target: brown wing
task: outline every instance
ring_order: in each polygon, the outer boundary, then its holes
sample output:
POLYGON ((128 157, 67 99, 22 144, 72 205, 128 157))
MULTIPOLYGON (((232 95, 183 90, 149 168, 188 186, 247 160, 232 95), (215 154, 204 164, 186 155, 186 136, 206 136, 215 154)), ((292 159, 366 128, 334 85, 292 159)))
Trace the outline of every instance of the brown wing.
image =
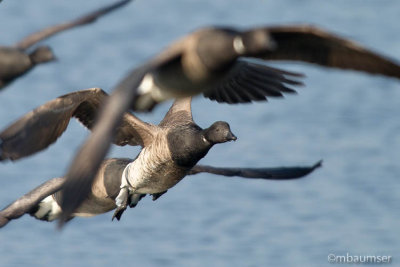
POLYGON ((237 60, 233 68, 227 73, 222 81, 215 86, 217 87, 209 88, 204 94, 204 96, 218 102, 231 104, 242 103, 249 103, 253 101, 267 101, 267 97, 282 97, 284 93, 295 93, 296 91, 288 87, 291 85, 302 85, 302 83, 293 79, 294 77, 298 78, 304 76, 298 73, 291 72, 269 67, 263 64, 241 60, 237 60))
POLYGON ((357 70, 373 74, 379 74, 392 77, 400 78, 400 66, 393 61, 377 54, 367 49, 356 43, 320 29, 316 27, 304 25, 305 26, 289 26, 265 27, 264 29, 269 32, 276 43, 276 49, 270 52, 261 54, 257 57, 270 60, 288 60, 303 61, 328 67, 357 70))
POLYGON ((10 220, 18 218, 25 214, 30 212, 32 208, 36 206, 43 199, 61 189, 64 179, 62 178, 54 178, 48 181, 47 181, 15 201, 5 208, 0 211, 0 228, 6 225, 10 220))
POLYGON ((51 26, 40 31, 32 34, 28 36, 15 45, 18 48, 24 50, 44 39, 45 39, 62 31, 79 26, 80 26, 95 22, 98 18, 120 7, 121 7, 130 2, 130 0, 122 0, 110 5, 104 7, 80 17, 72 21, 52 26, 51 26))
MULTIPOLYGON (((65 95, 48 102, 25 115, 6 129, 0 133, 1 149, 0 160, 10 159, 15 160, 27 156, 44 149, 56 141, 66 129, 72 116, 75 117, 88 129, 92 129, 95 121, 98 110, 103 101, 107 98, 107 94, 102 90, 98 88, 87 89, 65 95)), ((131 145, 143 145, 143 139, 149 139, 148 135, 152 135, 147 129, 148 125, 131 114, 126 113, 123 118, 122 122, 117 128, 114 143, 121 146, 128 144, 131 145)))
POLYGON ((184 98, 176 99, 171 107, 161 122, 160 122, 159 126, 166 127, 175 125, 179 124, 183 124, 193 122, 192 114, 191 109, 191 102, 192 98, 190 97, 186 97, 184 98))
POLYGON ((236 176, 246 178, 251 178, 273 180, 281 180, 296 179, 305 176, 313 171, 317 168, 322 167, 322 160, 312 166, 306 167, 285 167, 263 168, 226 168, 216 167, 204 165, 197 165, 192 168, 188 174, 191 175, 200 173, 204 172, 218 175, 227 176, 236 176))

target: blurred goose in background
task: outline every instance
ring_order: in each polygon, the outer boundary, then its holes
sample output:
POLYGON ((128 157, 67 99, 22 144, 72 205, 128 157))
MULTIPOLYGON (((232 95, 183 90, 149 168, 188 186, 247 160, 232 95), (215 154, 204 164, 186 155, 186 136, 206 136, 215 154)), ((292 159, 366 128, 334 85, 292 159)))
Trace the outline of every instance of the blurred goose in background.
POLYGON ((254 100, 265 100, 265 97, 274 92, 262 90, 268 81, 263 69, 267 66, 260 64, 251 64, 247 58, 253 58, 265 60, 292 60, 313 63, 328 67, 357 70, 373 74, 379 74, 391 77, 400 78, 400 66, 394 62, 370 51, 353 42, 336 36, 315 27, 307 26, 278 26, 276 27, 263 27, 242 31, 231 28, 211 27, 198 30, 178 40, 154 58, 134 70, 116 86, 116 91, 134 92, 135 97, 131 107, 135 110, 151 110, 157 103, 173 98, 194 95, 201 93, 206 97, 219 102, 234 103, 250 102, 254 100))
MULTIPOLYGON (((234 176, 280 180, 300 178, 321 166, 321 161, 310 167, 272 168, 221 168, 209 166, 196 165, 198 161, 206 155, 213 145, 237 139, 231 131, 228 123, 221 121, 214 122, 209 128, 202 129, 193 121, 191 109, 191 97, 187 97, 176 100, 164 118, 158 126, 144 122, 130 113, 125 113, 114 139, 114 143, 122 146, 128 144, 134 146, 139 145, 144 147, 134 161, 130 159, 109 159, 104 161, 91 188, 89 196, 72 216, 90 216, 106 212, 116 208, 113 218, 119 219, 127 206, 134 207, 143 196, 150 193, 155 200, 176 184, 187 175, 205 172, 228 176, 234 176)), ((1 159, 17 159, 27 156, 44 149, 56 141, 66 129, 71 117, 75 117, 90 130, 93 126, 96 114, 103 101, 107 98, 107 94, 99 88, 93 88, 68 94, 48 102, 25 115, 1 133, 1 159)), ((63 182, 62 178, 54 178, 35 189, 0 212, 0 226, 5 224, 11 219, 17 218, 29 212, 39 219, 48 220, 57 219, 62 213, 60 192, 63 182)))
POLYGON ((68 218, 86 197, 96 173, 108 150, 116 129, 125 111, 131 108, 135 110, 150 110, 158 103, 169 98, 200 94, 219 102, 234 103, 248 102, 254 100, 261 100, 272 92, 263 89, 268 79, 263 73, 265 66, 258 64, 254 67, 247 58, 254 58, 264 60, 286 60, 307 62, 326 67, 361 71, 366 73, 383 75, 389 77, 400 78, 400 67, 396 62, 375 53, 350 40, 345 39, 316 27, 304 25, 290 26, 259 27, 244 30, 222 27, 213 27, 203 28, 192 33, 175 42, 155 57, 132 71, 116 87, 112 95, 100 112, 99 120, 87 142, 79 150, 67 173, 62 204, 63 210, 60 225, 68 218), (90 162, 83 160, 90 157, 90 162))
POLYGON ((12 47, 0 46, 0 89, 3 88, 17 78, 25 74, 35 66, 38 64, 49 62, 55 60, 55 57, 50 47, 46 46, 39 46, 29 51, 28 50, 37 43, 58 33, 75 27, 93 23, 100 17, 130 2, 130 0, 123 0, 89 13, 70 22, 67 22, 46 28, 30 35, 25 38, 12 47))

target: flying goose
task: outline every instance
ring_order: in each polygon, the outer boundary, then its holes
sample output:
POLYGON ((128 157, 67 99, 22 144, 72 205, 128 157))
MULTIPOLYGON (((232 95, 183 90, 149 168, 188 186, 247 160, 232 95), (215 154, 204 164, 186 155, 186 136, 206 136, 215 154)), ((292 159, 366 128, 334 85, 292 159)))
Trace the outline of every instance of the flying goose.
POLYGON ((400 66, 394 62, 376 54, 351 41, 339 37, 312 26, 277 26, 275 27, 262 27, 241 31, 233 28, 215 27, 202 28, 186 36, 175 42, 155 57, 132 71, 116 86, 116 90, 127 91, 135 96, 132 105, 133 110, 150 110, 158 103, 167 99, 203 93, 205 97, 221 102, 234 103, 249 102, 253 100, 265 100, 265 95, 274 94, 274 90, 263 90, 266 82, 261 64, 254 66, 249 63, 248 58, 255 58, 265 60, 292 60, 313 63, 327 67, 356 70, 374 74, 379 74, 391 77, 400 78, 400 66))
POLYGON ((400 78, 400 65, 367 49, 356 43, 313 26, 301 25, 299 26, 281 26, 252 28, 247 30, 240 30, 232 28, 216 27, 203 28, 192 33, 175 42, 154 58, 137 67, 117 85, 112 95, 100 112, 99 121, 86 143, 81 147, 67 172, 63 198, 63 215, 60 221, 60 226, 85 198, 96 173, 109 148, 111 140, 124 112, 130 107, 136 110, 149 110, 158 103, 172 97, 181 97, 202 93, 206 97, 222 102, 233 103, 254 100, 262 100, 264 96, 272 95, 274 90, 265 90, 265 84, 269 84, 268 76, 264 76, 261 64, 251 65, 248 58, 255 58, 263 60, 287 60, 308 62, 326 67, 355 70, 392 77, 400 78), (92 158, 89 163, 84 161, 85 158, 92 158))
MULTIPOLYGON (((99 214, 117 208, 114 215, 118 220, 127 206, 135 206, 140 199, 146 194, 151 194, 155 200, 187 175, 205 172, 221 175, 283 180, 302 177, 320 166, 321 161, 310 167, 274 168, 220 168, 208 166, 196 165, 198 161, 206 155, 211 147, 216 144, 237 140, 231 131, 228 123, 220 121, 215 122, 208 128, 202 129, 192 120, 191 105, 191 97, 177 99, 158 126, 144 122, 130 113, 125 113, 114 139, 114 143, 121 146, 128 144, 134 146, 139 145, 144 147, 134 161, 127 159, 111 159, 104 161, 90 191, 90 195, 74 214, 74 216, 82 216, 99 214)), ((107 97, 106 93, 97 87, 68 94, 48 102, 23 116, 0 134, 1 142, 1 152, 0 159, 17 159, 27 156, 44 149, 56 141, 66 129, 71 117, 76 117, 88 130, 92 128, 97 111, 107 97)), ((60 190, 63 182, 61 178, 55 178, 40 186, 0 212, 0 221, 6 222, 11 219, 16 218, 26 213, 35 213, 36 217, 52 220, 57 218, 61 214, 60 201, 60 193, 52 194, 60 190), (39 209, 43 205, 45 210, 39 209)))
POLYGON ((123 0, 110 5, 106 6, 93 12, 91 12, 72 21, 63 23, 49 27, 34 33, 28 36, 13 46, 12 47, 0 46, 0 89, 3 88, 17 78, 26 73, 38 64, 49 62, 55 60, 55 57, 50 47, 46 46, 39 46, 30 51, 27 50, 39 42, 62 31, 79 26, 80 26, 95 22, 98 18, 130 2, 130 0, 123 0))
MULTIPOLYGON (((52 178, 21 197, 0 211, 0 228, 5 226, 10 220, 17 219, 25 214, 29 214, 40 220, 51 221, 58 219, 62 211, 60 203, 64 178, 52 178)), ((72 215, 71 219, 78 216, 85 217, 93 216, 107 212, 117 208, 115 199, 120 189, 121 181, 121 175, 128 164, 132 163, 132 159, 116 158, 112 158, 104 161, 97 175, 89 195, 82 204, 72 215)), ((265 168, 223 168, 204 165, 195 165, 186 175, 192 175, 200 173, 208 173, 225 176, 234 176, 246 178, 253 178, 273 180, 285 180, 302 178, 316 169, 321 166, 321 160, 312 166, 306 167, 287 167, 265 168)), ((146 195, 139 194, 131 197, 135 202, 130 201, 129 205, 131 208, 135 207, 138 201, 146 195)), ((159 198, 162 194, 153 194, 153 201, 159 198)), ((120 220, 122 213, 115 217, 120 220)))

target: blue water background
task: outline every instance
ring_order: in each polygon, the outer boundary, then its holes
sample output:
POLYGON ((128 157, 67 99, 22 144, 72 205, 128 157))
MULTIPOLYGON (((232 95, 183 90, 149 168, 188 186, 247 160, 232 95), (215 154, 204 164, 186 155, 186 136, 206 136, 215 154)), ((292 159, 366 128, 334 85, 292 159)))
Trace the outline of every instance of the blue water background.
MULTIPOLYGON (((290 95, 283 99, 271 99, 268 103, 234 106, 223 105, 201 98, 195 98, 193 106, 194 117, 200 126, 206 127, 216 120, 226 120, 239 138, 237 142, 218 145, 200 163, 220 166, 245 166, 249 167, 307 165, 323 158, 325 166, 304 179, 283 182, 226 178, 203 174, 185 179, 156 202, 147 197, 134 209, 127 211, 120 222, 111 222, 111 213, 87 219, 74 219, 61 233, 55 229, 55 224, 38 221, 27 215, 0 230, 0 266, 324 266, 328 266, 327 256, 331 253, 339 255, 392 255, 394 267, 400 262, 400 119, 400 85, 398 80, 349 71, 331 70, 308 65, 283 63, 274 65, 307 74, 306 87, 298 89, 298 95, 290 95)), ((38 67, 0 93, 0 129, 5 127, 19 117, 37 106, 62 94, 90 87, 101 87, 109 92, 128 70, 149 58, 175 39, 201 26, 217 24, 243 27, 256 25, 301 23, 314 24, 351 38, 378 52, 400 61, 400 1, 344 0, 331 1, 303 0, 201 0, 137 0, 126 7, 100 20, 95 24, 66 32, 44 42, 52 47, 60 61, 38 67)), ((0 207, 4 206, 49 178, 63 176, 77 149, 89 132, 72 120, 65 134, 50 148, 30 158, 1 164, 0 207)), ((72 18, 110 1, 102 0, 70 1, 30 0, 6 1, 0 3, 0 45, 11 45, 26 35, 43 27, 72 18)), ((110 157, 135 157, 139 149, 130 147, 113 147, 110 157)), ((165 103, 150 114, 141 116, 144 120, 156 123, 162 118, 171 103, 165 103)))

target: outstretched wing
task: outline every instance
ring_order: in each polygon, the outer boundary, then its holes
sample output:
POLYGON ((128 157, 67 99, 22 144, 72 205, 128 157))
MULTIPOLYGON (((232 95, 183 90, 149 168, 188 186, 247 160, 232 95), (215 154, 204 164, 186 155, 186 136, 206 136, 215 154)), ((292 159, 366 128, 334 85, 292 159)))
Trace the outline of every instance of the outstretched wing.
POLYGON ((206 97, 221 103, 237 104, 238 103, 249 103, 253 101, 267 101, 267 97, 283 97, 283 93, 296 93, 296 91, 287 86, 299 86, 303 85, 303 83, 293 78, 302 78, 304 76, 301 74, 282 70, 254 62, 250 62, 246 60, 237 60, 236 64, 215 87, 211 88, 202 94, 206 97))
POLYGON ((195 165, 190 171, 187 175, 192 175, 200 173, 209 173, 218 175, 229 176, 236 176, 246 178, 266 179, 271 180, 280 180, 297 179, 305 176, 312 172, 316 169, 322 166, 322 161, 318 161, 318 162, 311 166, 307 167, 284 167, 262 168, 226 168, 216 167, 204 165, 195 165))
POLYGON ((266 53, 261 53, 256 57, 269 60, 286 60, 303 61, 316 64, 327 67, 356 70, 374 74, 379 74, 396 78, 400 78, 400 66, 395 62, 361 46, 354 42, 343 38, 313 26, 304 25, 302 26, 286 26, 268 27, 262 28, 267 31, 276 43, 276 49, 266 53))
POLYGON ((92 23, 96 21, 100 17, 120 7, 121 7, 130 2, 130 0, 123 0, 104 7, 80 17, 72 21, 48 27, 38 32, 32 34, 28 36, 16 44, 15 46, 20 49, 25 50, 42 40, 47 38, 60 32, 68 29, 92 23))
POLYGON ((56 192, 61 189, 63 184, 64 180, 63 178, 54 178, 48 181, 47 181, 15 201, 4 209, 0 211, 0 228, 4 226, 11 220, 16 219, 20 217, 26 213, 28 213, 42 200, 46 197, 56 192))
POLYGON ((160 123, 159 126, 172 127, 175 125, 181 125, 185 123, 185 122, 189 123, 193 122, 191 107, 191 102, 192 98, 190 97, 183 97, 185 98, 180 98, 176 99, 171 107, 160 123))
MULTIPOLYGON (((87 129, 92 129, 100 106, 108 96, 103 90, 96 88, 92 88, 71 93, 60 97, 48 102, 25 115, 6 129, 0 133, 0 160, 10 159, 14 160, 31 155, 46 148, 57 140, 67 128, 71 117, 76 117, 87 129)), ((142 145, 150 139, 152 134, 148 128, 152 126, 136 118, 133 114, 125 113, 123 116, 122 122, 116 129, 116 134, 113 140, 114 143, 121 146, 128 144, 133 146, 138 145, 142 145)))

